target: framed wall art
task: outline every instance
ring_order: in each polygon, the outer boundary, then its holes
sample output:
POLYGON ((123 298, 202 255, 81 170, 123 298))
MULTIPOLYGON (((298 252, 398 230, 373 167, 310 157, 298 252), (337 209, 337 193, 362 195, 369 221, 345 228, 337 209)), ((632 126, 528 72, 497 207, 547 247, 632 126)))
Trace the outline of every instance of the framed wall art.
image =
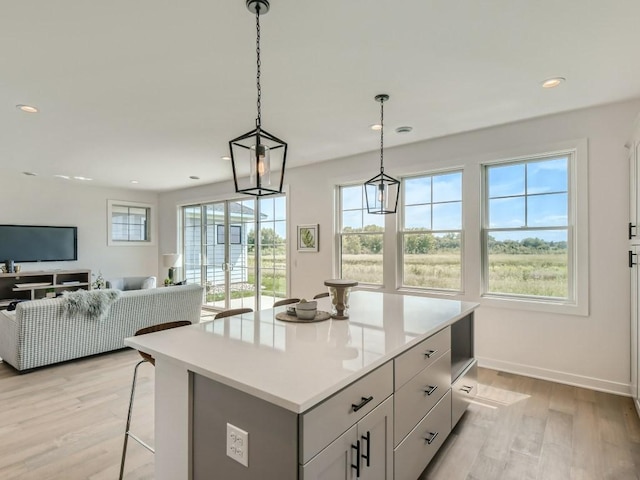
POLYGON ((297 250, 300 252, 318 252, 319 246, 319 224, 297 225, 297 250))

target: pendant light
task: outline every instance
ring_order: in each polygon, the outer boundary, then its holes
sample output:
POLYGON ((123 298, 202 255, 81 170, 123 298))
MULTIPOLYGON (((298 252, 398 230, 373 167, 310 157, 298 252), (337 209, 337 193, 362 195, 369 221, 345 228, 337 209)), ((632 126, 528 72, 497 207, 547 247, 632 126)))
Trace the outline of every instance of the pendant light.
POLYGON ((261 118, 261 96, 260 75, 261 71, 260 50, 260 15, 266 14, 269 10, 269 0, 246 0, 246 8, 256 16, 256 39, 257 73, 256 77, 257 93, 257 115, 254 129, 230 141, 229 143, 235 188, 235 192, 258 196, 264 196, 282 193, 287 147, 287 143, 283 141, 262 129, 261 118), (239 175, 248 174, 248 177, 239 179, 239 175), (244 164, 245 168, 240 167, 244 164))
POLYGON ((400 189, 400 182, 392 177, 384 173, 384 161, 383 142, 384 138, 383 134, 384 130, 384 110, 383 103, 389 99, 389 95, 383 94, 375 95, 375 100, 380 102, 380 173, 364 183, 368 214, 389 214, 396 213, 398 200, 400 189))

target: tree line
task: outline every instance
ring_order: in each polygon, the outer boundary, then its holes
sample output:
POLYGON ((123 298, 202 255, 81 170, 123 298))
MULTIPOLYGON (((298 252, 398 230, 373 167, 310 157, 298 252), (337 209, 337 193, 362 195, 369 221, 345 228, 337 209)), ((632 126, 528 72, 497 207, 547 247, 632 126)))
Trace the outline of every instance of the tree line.
MULTIPOLYGON (((415 234, 405 235, 404 242, 404 253, 409 254, 450 253, 459 252, 461 245, 461 238, 459 233, 436 234, 417 230, 415 234)), ((488 237, 488 248, 491 253, 526 254, 566 253, 567 242, 548 241, 535 237, 531 237, 520 240, 507 240, 501 241, 497 240, 492 236, 488 237)), ((373 225, 369 225, 361 229, 354 229, 350 227, 344 227, 343 232, 351 235, 343 235, 342 248, 344 254, 381 254, 383 240, 382 235, 370 235, 374 233, 383 233, 383 227, 373 225), (357 233, 366 233, 361 235, 357 233)))
MULTIPOLYGON (((460 235, 456 233, 450 233, 434 235, 433 233, 416 230, 416 234, 405 235, 404 253, 409 254, 450 253, 458 252, 461 246, 460 235)), ((567 247, 567 241, 548 241, 535 237, 530 237, 519 240, 508 240, 498 241, 491 234, 488 238, 488 246, 490 253, 527 254, 566 253, 567 247)), ((372 225, 367 225, 362 229, 344 228, 342 233, 351 234, 342 236, 342 251, 346 254, 381 254, 383 246, 383 227, 372 225)), ((261 244, 266 246, 283 247, 286 241, 271 228, 262 228, 261 233, 261 244)), ((250 231, 247 236, 247 242, 250 248, 255 247, 255 231, 250 231)))

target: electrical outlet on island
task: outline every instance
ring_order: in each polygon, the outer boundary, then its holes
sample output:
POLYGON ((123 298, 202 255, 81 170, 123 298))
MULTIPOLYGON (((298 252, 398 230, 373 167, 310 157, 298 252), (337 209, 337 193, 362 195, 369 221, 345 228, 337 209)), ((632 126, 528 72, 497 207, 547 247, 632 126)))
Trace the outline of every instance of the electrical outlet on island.
POLYGON ((248 454, 249 448, 248 437, 249 433, 229 423, 227 423, 226 446, 227 456, 238 462, 248 468, 248 454))

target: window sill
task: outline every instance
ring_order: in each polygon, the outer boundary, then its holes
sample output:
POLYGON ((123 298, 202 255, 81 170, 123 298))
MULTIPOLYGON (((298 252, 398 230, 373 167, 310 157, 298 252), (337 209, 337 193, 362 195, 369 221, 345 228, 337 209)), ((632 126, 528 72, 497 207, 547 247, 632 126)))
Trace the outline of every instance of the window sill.
POLYGON ((480 305, 492 308, 502 308, 526 311, 531 311, 566 315, 589 316, 588 306, 572 303, 560 301, 542 300, 504 297, 489 295, 483 295, 480 299, 480 305))

